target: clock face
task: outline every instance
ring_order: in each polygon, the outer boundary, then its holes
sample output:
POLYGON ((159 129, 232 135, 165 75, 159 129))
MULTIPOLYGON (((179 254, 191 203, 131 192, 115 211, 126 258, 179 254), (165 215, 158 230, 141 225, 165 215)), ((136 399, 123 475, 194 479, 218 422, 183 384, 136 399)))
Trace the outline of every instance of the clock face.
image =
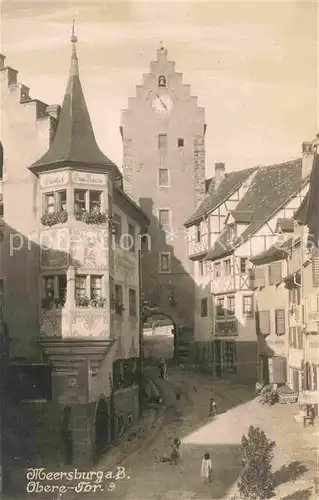
POLYGON ((152 101, 152 106, 155 111, 160 114, 165 115, 169 114, 170 113, 172 109, 174 104, 172 99, 169 94, 160 94, 156 93, 153 98, 152 101))

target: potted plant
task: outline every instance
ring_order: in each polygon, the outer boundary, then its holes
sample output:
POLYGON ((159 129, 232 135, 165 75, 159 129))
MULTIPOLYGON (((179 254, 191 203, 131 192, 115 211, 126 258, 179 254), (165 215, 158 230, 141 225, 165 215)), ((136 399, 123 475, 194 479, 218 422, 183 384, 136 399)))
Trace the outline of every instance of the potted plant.
POLYGON ((103 224, 108 221, 108 217, 107 213, 103 213, 96 211, 92 210, 88 211, 87 210, 83 210, 79 212, 75 212, 74 217, 75 215, 75 219, 83 222, 89 225, 96 225, 103 224))
POLYGON ((106 299, 104 298, 96 298, 91 300, 91 305, 94 307, 102 308, 105 307, 106 301, 106 299))
POLYGON ((84 296, 82 297, 77 297, 75 302, 77 307, 88 307, 90 303, 90 299, 88 297, 84 296))

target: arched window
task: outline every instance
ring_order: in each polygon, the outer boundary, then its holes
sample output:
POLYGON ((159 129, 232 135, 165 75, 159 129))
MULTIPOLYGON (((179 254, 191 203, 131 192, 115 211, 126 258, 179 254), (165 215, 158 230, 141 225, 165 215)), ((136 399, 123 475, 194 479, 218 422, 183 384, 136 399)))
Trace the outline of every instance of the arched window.
POLYGON ((165 76, 161 75, 160 77, 159 75, 158 82, 158 86, 161 87, 166 87, 166 80, 165 76))
POLYGON ((1 141, 0 142, 0 180, 2 180, 3 176, 3 161, 4 163, 3 147, 1 141))

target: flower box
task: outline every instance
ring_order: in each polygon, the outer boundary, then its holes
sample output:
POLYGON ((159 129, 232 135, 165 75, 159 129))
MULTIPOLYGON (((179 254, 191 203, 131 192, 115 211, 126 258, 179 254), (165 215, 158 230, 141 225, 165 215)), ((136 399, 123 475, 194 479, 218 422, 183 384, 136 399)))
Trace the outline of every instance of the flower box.
POLYGON ((106 302, 106 298, 92 299, 88 298, 90 297, 77 297, 75 303, 76 301, 76 307, 80 307, 84 308, 91 307, 101 308, 105 307, 106 302))
POLYGON ((82 210, 84 211, 76 212, 75 211, 74 216, 77 221, 81 221, 89 225, 98 225, 106 223, 108 220, 108 214, 106 213, 99 213, 101 212, 82 210))
POLYGON ((62 211, 58 212, 46 213, 42 215, 41 220, 42 225, 51 227, 57 224, 62 224, 67 222, 68 218, 68 213, 65 211, 62 211))

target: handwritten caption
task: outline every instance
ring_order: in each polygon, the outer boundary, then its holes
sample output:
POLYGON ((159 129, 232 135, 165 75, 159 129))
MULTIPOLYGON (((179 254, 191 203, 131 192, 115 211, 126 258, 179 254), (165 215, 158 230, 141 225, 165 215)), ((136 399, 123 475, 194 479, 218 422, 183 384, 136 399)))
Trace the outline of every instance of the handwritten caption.
POLYGON ((26 489, 27 493, 56 493, 63 494, 70 490, 74 491, 75 493, 108 492, 115 490, 116 484, 119 480, 130 479, 126 471, 125 467, 118 466, 115 471, 107 470, 89 471, 85 472, 75 469, 71 471, 49 472, 42 468, 38 468, 28 469, 26 473, 26 478, 27 482, 26 489), (62 480, 65 484, 60 484, 62 480))

